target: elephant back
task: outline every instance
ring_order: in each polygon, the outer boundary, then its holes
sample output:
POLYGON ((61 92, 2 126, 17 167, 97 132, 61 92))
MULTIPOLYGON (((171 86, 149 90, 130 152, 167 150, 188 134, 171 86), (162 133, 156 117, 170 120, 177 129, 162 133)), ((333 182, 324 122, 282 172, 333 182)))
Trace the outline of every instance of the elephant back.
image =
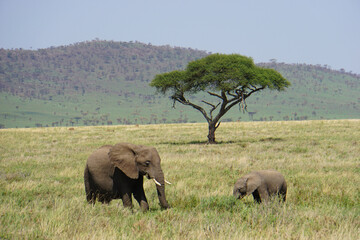
POLYGON ((280 187, 284 185, 286 186, 285 178, 284 177, 280 172, 273 170, 261 170, 263 171, 258 171, 258 172, 263 178, 267 184, 270 191, 274 192, 278 192, 280 187))

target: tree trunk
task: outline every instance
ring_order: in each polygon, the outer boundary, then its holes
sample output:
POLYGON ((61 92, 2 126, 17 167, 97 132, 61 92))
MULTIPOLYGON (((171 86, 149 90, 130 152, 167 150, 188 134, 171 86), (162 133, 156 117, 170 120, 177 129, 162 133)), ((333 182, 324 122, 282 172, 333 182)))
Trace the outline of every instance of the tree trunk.
POLYGON ((212 122, 209 122, 209 132, 207 138, 208 136, 208 143, 210 144, 214 144, 216 143, 215 139, 216 123, 212 122))

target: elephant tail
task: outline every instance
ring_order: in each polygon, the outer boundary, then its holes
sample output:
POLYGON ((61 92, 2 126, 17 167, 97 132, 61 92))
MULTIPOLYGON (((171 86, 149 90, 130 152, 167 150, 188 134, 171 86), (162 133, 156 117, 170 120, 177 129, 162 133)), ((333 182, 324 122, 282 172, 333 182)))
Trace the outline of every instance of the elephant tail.
POLYGON ((92 178, 88 168, 88 165, 86 165, 84 172, 84 182, 85 186, 86 200, 90 203, 94 204, 96 199, 96 196, 94 191, 92 178))

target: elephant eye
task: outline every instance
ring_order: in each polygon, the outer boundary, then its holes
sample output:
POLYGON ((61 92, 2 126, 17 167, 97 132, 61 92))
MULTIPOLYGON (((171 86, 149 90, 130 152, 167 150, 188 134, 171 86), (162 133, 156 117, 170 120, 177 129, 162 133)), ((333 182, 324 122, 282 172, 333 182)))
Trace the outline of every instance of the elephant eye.
POLYGON ((150 161, 149 160, 145 162, 145 166, 149 166, 150 165, 150 161))

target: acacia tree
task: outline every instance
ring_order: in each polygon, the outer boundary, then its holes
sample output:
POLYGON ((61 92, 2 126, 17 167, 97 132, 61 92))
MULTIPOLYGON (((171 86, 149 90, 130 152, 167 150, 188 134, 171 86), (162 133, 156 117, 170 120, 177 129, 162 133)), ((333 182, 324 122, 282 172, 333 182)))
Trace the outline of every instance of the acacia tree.
POLYGON ((149 86, 155 87, 160 93, 165 94, 170 93, 171 98, 174 102, 173 107, 175 107, 175 103, 178 102, 184 105, 190 106, 201 112, 208 124, 209 131, 208 136, 208 143, 216 143, 215 138, 215 132, 221 123, 220 120, 231 108, 239 104, 246 110, 246 99, 256 92, 260 91, 267 88, 280 91, 291 85, 281 74, 274 70, 263 68, 256 66, 251 58, 237 54, 213 54, 204 58, 190 62, 184 70, 178 70, 156 75, 149 86), (201 100, 201 103, 195 103, 189 100, 188 96, 199 92, 206 92, 216 101, 201 100))

